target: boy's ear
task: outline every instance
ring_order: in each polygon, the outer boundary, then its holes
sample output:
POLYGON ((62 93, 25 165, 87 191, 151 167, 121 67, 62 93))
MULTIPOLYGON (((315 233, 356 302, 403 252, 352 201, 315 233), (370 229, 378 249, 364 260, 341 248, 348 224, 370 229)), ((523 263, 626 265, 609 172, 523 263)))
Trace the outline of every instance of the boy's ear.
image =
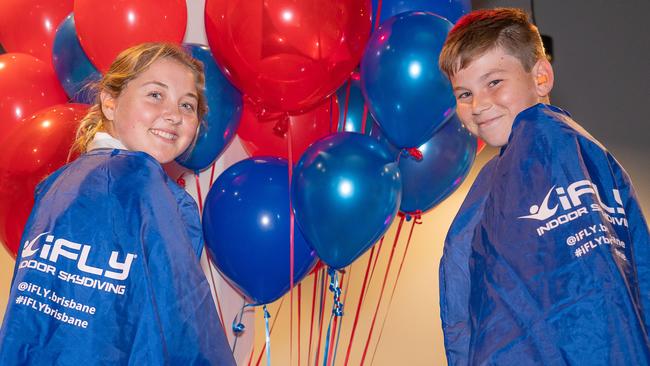
POLYGON ((544 98, 548 97, 553 87, 554 81, 554 75, 552 67, 549 61, 545 59, 542 59, 537 62, 533 68, 533 74, 535 78, 535 84, 537 93, 540 98, 544 98))
POLYGON ((101 109, 103 113, 107 120, 113 121, 115 112, 115 98, 105 91, 101 91, 100 93, 101 109))

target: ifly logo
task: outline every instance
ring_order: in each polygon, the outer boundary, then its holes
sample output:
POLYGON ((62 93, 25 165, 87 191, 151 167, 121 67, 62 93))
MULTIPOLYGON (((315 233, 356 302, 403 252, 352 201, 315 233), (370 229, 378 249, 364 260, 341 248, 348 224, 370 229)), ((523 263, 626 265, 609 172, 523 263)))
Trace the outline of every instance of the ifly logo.
POLYGON ((532 205, 529 209, 530 214, 517 217, 520 219, 529 219, 546 222, 537 229, 538 235, 542 235, 546 232, 586 214, 590 211, 595 212, 602 212, 606 220, 613 224, 617 225, 628 226, 619 191, 612 188, 612 195, 618 207, 610 207, 602 201, 597 185, 588 180, 581 180, 571 184, 566 188, 553 186, 547 193, 542 201, 540 205, 532 205), (592 197, 595 202, 590 204, 588 207, 583 204, 582 199, 584 195, 592 197), (556 197, 552 208, 550 204, 554 192, 556 197), (624 217, 613 217, 612 214, 620 214, 624 217), (558 215, 558 209, 561 207, 563 213, 558 215))
POLYGON ((549 199, 554 191, 563 210, 568 210, 582 205, 581 196, 587 194, 595 196, 596 202, 603 210, 611 214, 618 213, 625 214, 619 191, 612 188, 613 198, 620 207, 608 207, 601 199, 598 188, 595 184, 588 180, 582 180, 573 183, 565 189, 560 187, 553 186, 548 192, 540 205, 532 205, 529 210, 530 215, 520 216, 519 218, 533 219, 542 221, 552 217, 557 212, 558 204, 556 204, 552 207, 549 207, 549 199))
POLYGON ((83 272, 118 280, 124 280, 128 278, 131 266, 133 261, 138 256, 135 254, 127 253, 123 263, 118 260, 119 253, 116 251, 112 251, 108 264, 109 269, 88 265, 88 260, 92 247, 88 245, 77 243, 61 238, 55 240, 54 236, 46 232, 40 234, 30 241, 24 243, 21 259, 26 259, 38 254, 39 258, 55 263, 62 257, 75 261, 79 270, 83 272), (35 248, 36 244, 44 235, 45 237, 44 243, 39 247, 35 248))

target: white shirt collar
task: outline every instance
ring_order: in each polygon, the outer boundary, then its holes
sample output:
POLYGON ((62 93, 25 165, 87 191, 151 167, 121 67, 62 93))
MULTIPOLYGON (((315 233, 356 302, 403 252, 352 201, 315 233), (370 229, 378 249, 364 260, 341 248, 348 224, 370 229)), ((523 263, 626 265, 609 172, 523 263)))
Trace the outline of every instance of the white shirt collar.
POLYGON ((124 150, 128 150, 122 143, 122 142, 105 132, 97 132, 92 140, 89 144, 87 150, 90 151, 95 149, 106 148, 120 149, 124 150))

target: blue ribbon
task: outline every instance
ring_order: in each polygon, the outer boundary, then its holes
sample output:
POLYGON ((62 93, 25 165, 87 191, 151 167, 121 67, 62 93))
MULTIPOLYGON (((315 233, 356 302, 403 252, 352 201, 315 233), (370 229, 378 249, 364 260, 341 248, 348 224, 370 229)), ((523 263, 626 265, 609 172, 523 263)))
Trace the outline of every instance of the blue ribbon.
POLYGON ((246 304, 244 300, 244 303, 239 313, 239 320, 237 315, 235 315, 235 316, 232 323, 232 329, 233 333, 235 336, 234 342, 232 348, 232 353, 234 354, 239 336, 243 333, 245 329, 245 325, 242 322, 243 314, 246 307, 253 306, 253 304, 246 304))
POLYGON ((263 309, 265 322, 266 340, 267 366, 271 366, 271 358, 270 339, 269 320, 268 320, 271 316, 267 310, 267 306, 265 305, 264 304, 263 309))
POLYGON ((329 290, 333 292, 334 298, 332 312, 329 322, 326 339, 323 362, 323 366, 326 366, 329 353, 329 349, 331 333, 331 327, 334 316, 343 316, 343 303, 339 300, 341 293, 341 289, 339 286, 336 270, 328 266, 328 273, 330 276, 330 281, 329 290))

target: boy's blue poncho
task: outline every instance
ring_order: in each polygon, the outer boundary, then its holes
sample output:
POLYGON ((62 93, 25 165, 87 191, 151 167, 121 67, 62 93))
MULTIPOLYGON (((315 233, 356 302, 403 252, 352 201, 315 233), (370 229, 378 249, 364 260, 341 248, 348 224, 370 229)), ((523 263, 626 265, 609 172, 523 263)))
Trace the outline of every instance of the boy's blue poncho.
POLYGON ((23 244, 19 250, 7 309, 0 333, 0 365, 235 365, 216 312, 207 281, 198 263, 203 244, 198 213, 192 198, 170 180, 156 161, 144 153, 102 149, 92 151, 54 173, 37 187, 35 204, 22 238, 23 244))
POLYGON ((612 156, 564 112, 554 107, 540 104, 523 111, 515 120, 509 142, 483 169, 469 193, 448 233, 440 268, 441 314, 448 362, 453 365, 648 365, 650 357, 650 242, 647 224, 643 216, 628 176, 612 156))

